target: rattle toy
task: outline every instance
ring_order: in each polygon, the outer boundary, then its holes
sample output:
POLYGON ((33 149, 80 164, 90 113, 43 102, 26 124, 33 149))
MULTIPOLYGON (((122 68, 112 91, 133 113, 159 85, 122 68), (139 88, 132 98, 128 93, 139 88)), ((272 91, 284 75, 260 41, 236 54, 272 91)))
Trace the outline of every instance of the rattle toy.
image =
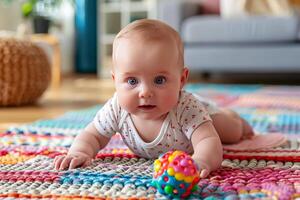
POLYGON ((158 192, 171 198, 184 198, 189 196, 192 192, 197 190, 197 184, 200 179, 199 171, 194 161, 191 156, 186 153, 182 151, 170 151, 160 156, 160 157, 154 161, 154 172, 152 184, 156 188, 158 192))

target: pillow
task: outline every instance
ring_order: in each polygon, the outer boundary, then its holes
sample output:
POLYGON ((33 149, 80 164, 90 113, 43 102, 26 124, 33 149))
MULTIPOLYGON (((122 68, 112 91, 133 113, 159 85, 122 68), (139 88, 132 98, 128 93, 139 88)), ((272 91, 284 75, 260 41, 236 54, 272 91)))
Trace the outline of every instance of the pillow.
POLYGON ((201 0, 201 5, 202 13, 204 14, 208 14, 219 15, 220 13, 220 0, 201 0))
POLYGON ((269 0, 221 0, 221 13, 222 17, 237 17, 253 15, 261 15, 282 16, 289 16, 294 14, 293 10, 291 5, 288 0, 277 0, 279 1, 269 0))

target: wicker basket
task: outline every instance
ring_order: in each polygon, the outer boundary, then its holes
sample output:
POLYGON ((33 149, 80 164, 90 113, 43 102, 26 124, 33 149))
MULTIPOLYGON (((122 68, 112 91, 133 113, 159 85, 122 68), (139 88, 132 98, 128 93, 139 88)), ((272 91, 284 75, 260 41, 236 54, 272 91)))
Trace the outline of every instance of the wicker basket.
POLYGON ((12 38, 0 38, 0 106, 11 106, 22 105, 32 103, 36 101, 43 93, 47 88, 50 82, 51 75, 50 66, 49 62, 46 55, 42 49, 36 45, 29 41, 24 40, 20 40, 12 38))

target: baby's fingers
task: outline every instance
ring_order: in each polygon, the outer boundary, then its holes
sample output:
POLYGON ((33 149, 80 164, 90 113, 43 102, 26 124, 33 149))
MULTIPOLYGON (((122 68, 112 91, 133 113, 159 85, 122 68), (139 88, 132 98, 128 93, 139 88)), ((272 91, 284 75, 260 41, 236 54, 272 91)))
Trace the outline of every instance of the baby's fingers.
POLYGON ((88 159, 83 163, 82 167, 85 167, 90 165, 92 160, 93 159, 88 159))
POLYGON ((82 157, 78 158, 80 157, 75 157, 77 158, 73 158, 70 163, 69 165, 69 169, 73 169, 79 166, 84 165, 84 164, 86 160, 86 158, 82 157))
POLYGON ((68 168, 69 165, 73 158, 68 156, 66 158, 65 156, 61 163, 59 169, 59 170, 63 170, 67 168, 68 168))
POLYGON ((209 175, 209 171, 206 169, 202 169, 204 170, 201 170, 200 174, 200 178, 205 178, 209 175))
POLYGON ((66 156, 56 156, 54 160, 54 166, 56 170, 59 170, 60 166, 62 162, 65 157, 66 156))

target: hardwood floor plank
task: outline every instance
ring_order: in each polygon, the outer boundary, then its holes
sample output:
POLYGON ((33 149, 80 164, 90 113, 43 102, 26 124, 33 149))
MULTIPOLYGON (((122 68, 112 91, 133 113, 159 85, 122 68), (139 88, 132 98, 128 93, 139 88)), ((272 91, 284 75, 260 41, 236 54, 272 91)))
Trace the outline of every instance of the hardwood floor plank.
POLYGON ((48 89, 36 104, 17 107, 0 107, 0 132, 2 132, 11 126, 19 125, 25 123, 29 123, 41 119, 54 118, 68 111, 82 109, 99 104, 103 103, 113 95, 114 91, 114 86, 112 81, 108 79, 100 80, 96 77, 86 76, 70 76, 72 77, 65 78, 61 86, 57 89, 48 89))

